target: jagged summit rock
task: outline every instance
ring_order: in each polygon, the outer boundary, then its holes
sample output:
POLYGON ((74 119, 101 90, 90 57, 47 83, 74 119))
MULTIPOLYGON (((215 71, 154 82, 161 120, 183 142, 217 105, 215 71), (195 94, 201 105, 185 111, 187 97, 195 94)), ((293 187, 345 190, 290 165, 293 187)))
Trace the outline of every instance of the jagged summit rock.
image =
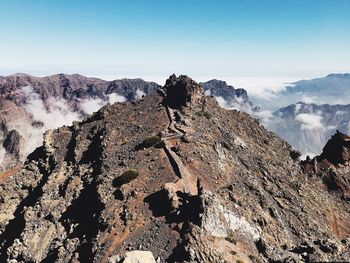
POLYGON ((321 155, 317 156, 312 159, 308 159, 302 163, 305 170, 309 175, 315 175, 320 178, 321 178, 325 186, 329 191, 334 192, 338 192, 342 198, 348 201, 350 200, 350 136, 337 131, 336 132, 327 143, 323 149, 321 155))
POLYGON ((125 257, 127 252, 135 250, 150 251, 159 262, 283 262, 350 261, 350 204, 322 187, 320 177, 308 177, 302 170, 299 163, 291 158, 292 147, 277 136, 260 126, 258 122, 247 114, 237 111, 228 111, 219 107, 214 98, 203 96, 200 86, 185 76, 171 78, 163 89, 171 93, 155 93, 137 102, 124 102, 106 106, 90 117, 69 127, 63 127, 46 133, 43 145, 31 153, 21 171, 0 175, 0 262, 14 261, 35 262, 107 262, 116 256, 125 257))
POLYGON ((334 165, 343 164, 350 161, 350 137, 338 131, 336 131, 336 132, 332 137, 327 143, 323 149, 323 151, 321 155, 320 155, 318 159, 319 161, 326 160, 327 160, 334 165))
POLYGON ((166 103, 172 108, 178 108, 182 106, 186 106, 186 105, 195 103, 204 95, 204 91, 203 87, 187 76, 183 75, 178 77, 174 74, 168 78, 164 87, 166 94, 166 103))

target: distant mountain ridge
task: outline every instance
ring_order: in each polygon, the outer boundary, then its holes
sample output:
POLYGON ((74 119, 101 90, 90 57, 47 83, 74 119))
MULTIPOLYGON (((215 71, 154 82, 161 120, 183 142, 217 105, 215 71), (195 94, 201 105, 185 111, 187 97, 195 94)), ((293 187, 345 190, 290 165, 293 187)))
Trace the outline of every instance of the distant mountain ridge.
POLYGON ((273 118, 265 122, 265 126, 269 129, 275 132, 280 136, 289 142, 292 146, 301 151, 305 154, 309 154, 313 156, 321 153, 322 148, 325 144, 337 130, 346 133, 350 133, 350 105, 334 105, 324 104, 304 103, 300 102, 280 109, 273 113, 273 118))
MULTIPOLYGON (((42 135, 47 129, 51 129, 77 121, 97 110, 107 103, 128 100, 136 100, 144 95, 148 95, 161 88, 157 83, 145 81, 141 79, 124 79, 108 81, 97 78, 87 77, 77 74, 70 75, 60 74, 44 77, 38 77, 20 73, 7 76, 0 76, 0 146, 0 170, 14 166, 38 145, 42 142, 42 135), (1 163, 6 163, 6 167, 1 168, 1 163)), ((207 95, 214 96, 221 107, 228 109, 234 109, 246 112, 260 118, 265 126, 287 140, 295 148, 302 151, 304 155, 315 155, 320 153, 322 147, 337 129, 345 133, 349 133, 350 109, 348 104, 341 103, 348 100, 350 105, 350 74, 330 74, 323 78, 297 81, 288 86, 276 99, 268 103, 272 104, 277 103, 284 105, 272 113, 267 114, 259 109, 250 99, 246 90, 235 88, 224 81, 215 79, 200 83, 203 87, 207 95), (330 100, 334 98, 329 104, 321 104, 325 100, 330 100), (302 101, 289 105, 292 100, 302 101), (311 123, 306 122, 314 122, 317 127, 313 127, 311 123)))
POLYGON ((285 102, 289 100, 288 104, 295 103, 301 101, 309 103, 328 104, 350 104, 350 73, 338 74, 333 73, 321 78, 317 78, 308 80, 301 80, 287 85, 285 90, 278 94, 278 100, 285 102))
POLYGON ((225 108, 232 108, 236 109, 250 113, 258 108, 254 108, 252 101, 249 98, 248 94, 246 90, 241 88, 236 89, 232 86, 227 84, 226 82, 221 80, 214 79, 206 82, 200 83, 203 87, 207 95, 214 96, 218 100, 219 104, 225 108))
POLYGON ((113 93, 117 93, 125 97, 129 100, 134 100, 135 98, 137 89, 141 89, 145 94, 149 94, 161 87, 155 82, 148 82, 141 79, 124 79, 108 81, 97 78, 87 77, 77 74, 70 75, 68 74, 59 74, 43 77, 37 77, 21 73, 20 73, 4 77, 0 76, 0 94, 1 98, 6 98, 20 102, 21 98, 17 92, 20 88, 30 85, 37 94, 44 100, 51 96, 71 100, 75 100, 98 97, 102 99, 106 98, 106 95, 113 93))
POLYGON ((287 85, 286 88, 285 93, 306 92, 331 92, 329 93, 344 91, 348 91, 350 84, 350 73, 332 73, 325 77, 312 79, 308 80, 301 80, 296 82, 290 83, 293 85, 287 85))

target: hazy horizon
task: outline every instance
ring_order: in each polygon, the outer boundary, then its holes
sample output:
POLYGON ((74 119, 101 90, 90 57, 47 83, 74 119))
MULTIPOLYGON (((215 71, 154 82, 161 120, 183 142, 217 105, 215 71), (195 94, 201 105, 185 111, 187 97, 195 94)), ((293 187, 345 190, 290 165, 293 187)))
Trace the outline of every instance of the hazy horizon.
POLYGON ((350 1, 345 0, 333 1, 279 1, 275 0, 263 1, 170 1, 70 1, 66 0, 57 2, 37 1, 1 0, 0 16, 1 32, 5 39, 0 42, 0 75, 20 72, 43 76, 61 72, 74 73, 108 79, 126 77, 137 77, 162 83, 172 73, 189 75, 200 82, 214 78, 226 80, 232 86, 245 88, 250 92, 258 92, 262 88, 278 86, 286 82, 325 76, 331 73, 350 72, 350 15, 350 1))

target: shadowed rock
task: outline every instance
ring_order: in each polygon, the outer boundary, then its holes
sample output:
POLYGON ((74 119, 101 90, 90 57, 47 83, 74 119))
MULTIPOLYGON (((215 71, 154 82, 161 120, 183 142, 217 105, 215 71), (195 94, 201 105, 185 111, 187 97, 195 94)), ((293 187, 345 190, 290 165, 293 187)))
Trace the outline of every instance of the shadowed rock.
POLYGON ((327 160, 334 165, 340 164, 344 164, 344 163, 349 161, 350 159, 350 137, 338 131, 337 131, 327 143, 323 149, 323 150, 322 154, 318 157, 318 160, 327 160))
POLYGON ((204 91, 202 87, 197 83, 190 78, 186 76, 182 75, 178 77, 174 74, 167 79, 164 89, 166 93, 166 101, 167 105, 171 108, 179 108, 183 106, 187 106, 198 101, 203 95, 204 91))

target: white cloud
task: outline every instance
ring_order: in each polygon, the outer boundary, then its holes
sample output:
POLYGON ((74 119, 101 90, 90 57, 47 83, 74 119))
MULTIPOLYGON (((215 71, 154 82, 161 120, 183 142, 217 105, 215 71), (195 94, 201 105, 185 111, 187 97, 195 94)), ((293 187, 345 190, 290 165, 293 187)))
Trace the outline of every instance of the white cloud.
POLYGON ((97 111, 106 104, 106 102, 99 98, 95 99, 85 99, 80 102, 81 109, 87 114, 91 115, 93 113, 97 111))
POLYGON ((306 130, 311 130, 324 129, 324 125, 322 123, 322 117, 318 115, 313 114, 301 113, 302 114, 298 114, 295 118, 295 120, 301 123, 301 129, 306 130))
MULTIPOLYGON (((71 125, 73 121, 78 121, 82 119, 80 113, 73 111, 65 100, 51 97, 44 103, 39 94, 35 93, 30 85, 21 89, 26 101, 23 106, 27 112, 31 114, 33 119, 26 121, 21 120, 15 121, 11 124, 11 128, 16 129, 22 136, 25 142, 21 153, 24 157, 31 152, 37 147, 41 145, 43 140, 43 134, 50 129, 55 129, 65 125, 71 125), (38 126, 32 126, 32 120, 38 122, 38 126)), ((86 114, 91 114, 99 110, 100 108, 108 103, 122 102, 126 101, 126 98, 117 94, 113 93, 108 95, 108 100, 105 101, 101 99, 88 99, 80 101, 79 105, 86 114)), ((0 164, 5 156, 3 147, 0 147, 0 164)))
POLYGON ((138 89, 136 91, 136 97, 135 95, 136 100, 138 100, 142 98, 142 97, 146 95, 142 90, 138 89))
POLYGON ((207 96, 211 96, 211 91, 212 90, 208 89, 206 90, 205 91, 205 95, 207 96))
POLYGON ((343 115, 347 113, 348 112, 342 111, 338 111, 337 110, 336 115, 343 115))
POLYGON ((327 126, 326 129, 329 130, 336 130, 338 126, 336 125, 329 125, 331 126, 327 126))
POLYGON ((317 99, 313 96, 310 96, 302 95, 301 100, 301 102, 306 103, 315 103, 315 99, 317 99))
POLYGON ((286 86, 292 86, 292 84, 287 84, 298 80, 301 78, 291 77, 272 77, 264 76, 262 77, 220 77, 221 79, 225 79, 228 83, 232 83, 235 88, 244 88, 251 96, 262 97, 266 99, 269 98, 275 98, 277 93, 281 92, 281 91, 285 90, 286 86))
POLYGON ((110 93, 112 94, 108 94, 108 102, 111 104, 113 104, 117 102, 124 102, 128 100, 123 96, 116 93, 110 93))
POLYGON ((42 144, 43 135, 46 130, 50 129, 54 129, 60 127, 64 125, 71 125, 73 121, 77 121, 81 119, 81 117, 78 113, 73 111, 65 101, 61 99, 49 98, 45 106, 39 95, 33 91, 32 87, 28 86, 21 89, 26 98, 26 102, 23 107, 33 116, 33 120, 38 122, 43 125, 36 127, 32 127, 30 123, 18 122, 14 124, 16 130, 22 135, 26 142, 25 147, 23 153, 27 154, 34 150, 37 147, 42 144))
POLYGON ((266 119, 270 119, 274 118, 274 116, 272 112, 267 110, 262 111, 256 112, 255 111, 254 115, 261 118, 266 119))
POLYGON ((236 109, 234 110, 238 110, 238 107, 231 105, 221 96, 215 96, 215 98, 217 101, 220 107, 224 108, 225 109, 232 110, 236 109))
POLYGON ((92 113, 97 112, 100 108, 104 106, 108 103, 113 104, 117 102, 124 102, 128 100, 123 96, 120 95, 116 93, 112 93, 107 95, 108 99, 107 101, 99 98, 91 99, 85 99, 81 101, 80 102, 80 106, 84 113, 91 115, 92 113))
POLYGON ((295 105, 295 114, 298 114, 302 106, 302 104, 298 103, 295 105))

